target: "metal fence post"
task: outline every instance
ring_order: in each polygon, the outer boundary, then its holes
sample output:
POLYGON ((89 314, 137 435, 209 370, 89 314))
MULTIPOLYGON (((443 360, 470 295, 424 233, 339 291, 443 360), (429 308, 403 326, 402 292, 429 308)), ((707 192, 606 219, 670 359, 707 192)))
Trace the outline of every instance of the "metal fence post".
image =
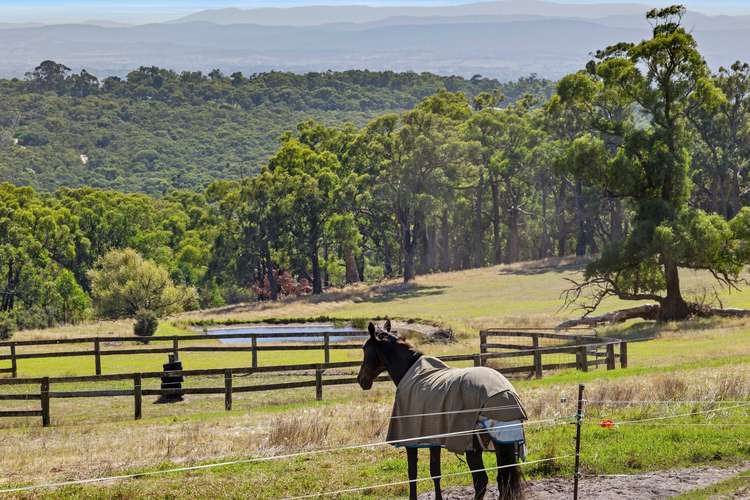
POLYGON ((581 436, 581 426, 583 418, 583 408, 584 384, 579 385, 576 421, 575 455, 575 469, 574 478, 573 499, 578 500, 580 471, 580 458, 581 436))

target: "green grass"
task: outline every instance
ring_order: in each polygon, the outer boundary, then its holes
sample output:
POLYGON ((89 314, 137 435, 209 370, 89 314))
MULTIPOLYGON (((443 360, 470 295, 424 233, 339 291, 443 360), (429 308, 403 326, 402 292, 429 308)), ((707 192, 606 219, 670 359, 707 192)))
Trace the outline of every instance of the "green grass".
POLYGON ((750 495, 750 473, 745 472, 732 478, 720 482, 716 484, 680 495, 674 500, 716 500, 725 499, 748 498, 750 495))
MULTIPOLYGON (((53 428, 40 430, 37 422, 0 426, 0 469, 23 471, 27 479, 10 477, 3 485, 154 470, 180 465, 212 462, 255 455, 269 424, 276 419, 302 418, 303 426, 329 417, 337 432, 330 443, 308 445, 309 449, 372 441, 367 432, 369 407, 377 407, 387 414, 394 388, 385 384, 368 394, 355 387, 326 388, 324 402, 315 402, 313 388, 236 396, 234 411, 222 412, 224 398, 196 396, 177 406, 144 405, 144 421, 132 422, 132 403, 127 397, 108 400, 53 400, 53 428), (136 465, 108 465, 111 455, 139 456, 139 446, 144 446, 136 465), (104 446, 112 439, 112 449, 91 450, 91 457, 80 457, 81 443, 104 446), (214 441, 223 443, 210 459, 203 449, 214 441), (161 456, 153 450, 172 445, 176 450, 161 456), (35 461, 44 454, 49 465, 35 461), (195 449, 189 448, 192 441, 202 443, 195 449)), ((574 311, 559 309, 565 277, 576 276, 577 267, 509 268, 501 267, 421 277, 413 287, 395 287, 379 293, 363 288, 334 296, 248 306, 187 316, 175 324, 194 319, 241 321, 304 316, 342 318, 385 317, 421 318, 450 326, 460 335, 458 345, 421 345, 427 354, 477 352, 477 330, 490 326, 548 326, 575 315, 574 311)), ((522 397, 534 413, 572 415, 571 400, 579 383, 586 383, 588 393, 604 397, 634 388, 635 399, 670 397, 685 399, 711 386, 712 391, 734 390, 726 399, 750 399, 750 321, 701 320, 675 325, 630 324, 604 330, 607 335, 650 340, 629 343, 630 369, 609 371, 601 369, 583 373, 572 370, 546 374, 543 380, 514 380, 522 397), (563 394, 568 398, 565 404, 558 402, 563 394)), ((381 447, 368 451, 347 451, 288 460, 232 466, 174 475, 155 476, 109 484, 66 488, 45 493, 50 497, 91 498, 175 497, 274 498, 405 480, 404 451, 381 447)), ((705 465, 729 465, 750 461, 750 435, 745 427, 687 425, 706 423, 750 422, 748 408, 669 420, 670 426, 622 426, 609 430, 596 425, 603 417, 620 421, 702 410, 704 406, 640 406, 591 408, 583 432, 582 461, 586 474, 617 474, 705 465)), ((528 428, 530 460, 571 454, 573 447, 573 425, 528 428)), ((93 373, 93 358, 57 358, 20 361, 21 375, 93 373)), ((248 366, 250 353, 183 353, 185 369, 248 366)), ((165 360, 166 355, 103 357, 103 373, 157 370, 165 360)), ((322 351, 260 353, 260 365, 323 362, 322 351)), ((571 460, 528 467, 530 477, 571 476, 571 460)), ((405 494, 405 485, 354 493, 340 498, 389 498, 405 494)), ((443 453, 444 473, 466 472, 466 466, 451 453, 443 453)), ((744 485, 730 481, 706 490, 704 498, 737 490, 744 485)), ((725 297, 727 306, 750 306, 750 293, 744 292, 725 297)), ((682 280, 697 293, 705 279, 701 274, 687 273, 682 280)), ((187 330, 164 321, 157 335, 181 335, 187 330)), ((332 351, 333 360, 360 360, 360 351, 332 351)), ((471 484, 469 475, 461 475, 444 482, 446 486, 471 484)), ((218 379, 198 378, 187 381, 194 386, 216 385, 218 379)), ((296 451, 294 446, 280 445, 265 451, 272 454, 296 451)), ((420 475, 428 475, 426 458, 420 461, 420 475)), ((258 383, 255 378, 238 380, 236 384, 258 383)), ((419 490, 428 491, 432 486, 423 482, 419 490)), ((607 310, 623 304, 610 301, 607 310)))

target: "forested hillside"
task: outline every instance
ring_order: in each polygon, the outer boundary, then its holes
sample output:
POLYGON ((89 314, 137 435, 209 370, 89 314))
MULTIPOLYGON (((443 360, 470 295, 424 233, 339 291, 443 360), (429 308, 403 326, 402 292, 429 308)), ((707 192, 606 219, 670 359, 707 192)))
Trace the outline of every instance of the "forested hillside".
POLYGON ((123 79, 111 77, 102 81, 85 71, 74 75, 64 66, 48 60, 29 74, 26 80, 2 80, 0 88, 0 179, 45 190, 84 185, 161 195, 173 188, 203 188, 216 179, 236 179, 256 173, 278 145, 282 135, 309 118, 329 125, 351 123, 359 127, 381 112, 410 110, 420 99, 442 90, 462 92, 471 98, 481 92, 501 92, 509 103, 526 93, 545 96, 551 94, 552 83, 531 78, 507 84, 479 77, 470 80, 426 74, 358 71, 300 74, 275 72, 255 75, 189 72, 178 73, 160 68, 140 68, 123 79))
MULTIPOLYGON (((685 9, 673 7, 649 12, 654 32, 649 40, 606 47, 583 69, 562 79, 548 100, 515 92, 546 87, 542 82, 528 80, 504 90, 511 97, 502 105, 497 83, 485 80, 437 79, 440 85, 456 85, 419 100, 409 112, 381 113, 342 89, 321 100, 352 111, 377 115, 362 126, 306 121, 287 132, 268 160, 249 166, 243 179, 218 180, 199 190, 171 190, 159 197, 86 187, 48 192, 0 184, 0 320, 13 327, 65 322, 94 313, 108 317, 131 317, 145 309, 162 315, 179 308, 320 292, 328 286, 398 276, 410 282, 416 275, 574 253, 594 257, 579 283, 572 283, 567 297, 592 313, 606 297, 656 303, 640 315, 666 320, 679 320, 695 314, 713 314, 710 288, 703 297, 683 297, 679 269, 705 269, 719 285, 733 289, 743 285, 742 272, 750 259, 750 66, 740 62, 712 74, 694 39, 679 23, 685 9), (107 308, 116 294, 129 295, 126 311, 107 308)), ((82 171, 128 189, 161 193, 177 183, 164 172, 179 173, 190 187, 233 173, 222 168, 223 157, 195 138, 190 124, 199 123, 205 141, 231 133, 236 140, 246 139, 250 131, 230 121, 214 126, 213 115, 256 117, 268 98, 262 91, 253 101, 253 79, 196 76, 193 85, 187 76, 143 69, 126 82, 107 80, 101 90, 84 75, 65 78, 54 67, 42 65, 28 82, 5 82, 32 109, 47 109, 38 102, 66 103, 67 116, 14 125, 4 144, 6 173, 36 168, 53 178, 56 140, 91 157, 82 171), (155 126, 134 110, 193 110, 197 106, 213 107, 203 120, 147 115, 166 130, 145 134, 155 126), (120 152, 131 161, 102 167, 95 150, 120 152), (67 132, 77 118, 98 132, 81 136, 67 132), (142 182, 150 176, 161 182, 158 190, 147 190, 142 182), (154 136, 175 148, 176 161, 168 147, 148 141, 154 136), (38 153, 40 163, 22 163, 38 153), (208 164, 211 175, 197 176, 208 164)), ((394 89, 409 105, 436 76, 346 73, 350 85, 366 86, 358 78, 383 78, 378 89, 394 89)), ((286 109, 325 106, 304 92, 295 98, 268 83, 268 94, 286 109)), ((319 82, 333 75, 295 76, 277 74, 260 77, 319 82)))

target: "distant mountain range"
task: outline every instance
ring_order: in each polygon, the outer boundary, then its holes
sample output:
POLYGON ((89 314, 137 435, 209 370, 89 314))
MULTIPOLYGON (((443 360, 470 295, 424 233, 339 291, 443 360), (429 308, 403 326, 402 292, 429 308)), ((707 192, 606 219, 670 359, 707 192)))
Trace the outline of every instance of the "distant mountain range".
POLYGON ((394 17, 441 17, 526 15, 550 17, 570 17, 591 18, 615 15, 641 15, 649 8, 642 4, 631 3, 590 5, 554 3, 538 0, 507 0, 501 1, 442 6, 411 6, 377 7, 359 5, 343 6, 310 6, 286 8, 266 8, 246 9, 230 8, 201 11, 173 21, 177 23, 192 22, 209 22, 217 24, 251 24, 285 26, 311 26, 335 23, 366 23, 394 17))
MULTIPOLYGON (((0 63, 0 76, 20 76, 44 59, 53 59, 76 69, 85 68, 98 75, 122 74, 140 65, 156 65, 181 70, 207 70, 218 68, 226 72, 240 71, 250 73, 275 69, 301 72, 357 68, 426 71, 467 76, 480 74, 506 80, 534 73, 553 79, 582 67, 593 51, 619 41, 646 38, 651 28, 644 18, 647 6, 639 4, 563 4, 532 0, 509 0, 451 6, 395 7, 339 6, 206 10, 166 23, 133 26, 121 25, 105 21, 49 26, 0 24, 0 45, 6 49, 0 63)), ((685 26, 694 32, 712 66, 727 65, 738 59, 750 59, 750 16, 708 16, 691 11, 684 20, 685 26)))

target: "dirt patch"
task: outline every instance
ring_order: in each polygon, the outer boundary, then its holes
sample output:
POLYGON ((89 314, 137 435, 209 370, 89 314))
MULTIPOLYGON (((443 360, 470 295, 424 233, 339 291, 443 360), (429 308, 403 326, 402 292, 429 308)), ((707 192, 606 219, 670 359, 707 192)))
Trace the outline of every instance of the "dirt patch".
MULTIPOLYGON (((632 475, 601 477, 582 477, 579 489, 580 499, 612 500, 626 498, 636 498, 640 500, 655 500, 674 497, 695 489, 705 487, 732 477, 750 469, 750 463, 742 466, 729 468, 718 468, 706 467, 632 475)), ((568 478, 528 481, 527 500, 554 500, 572 497, 572 480, 568 478)), ((445 489, 443 496, 444 500, 461 500, 473 498, 473 488, 467 487, 445 489)), ((497 487, 490 489, 485 499, 497 498, 497 487)), ((433 493, 420 495, 419 500, 433 499, 433 493)))

